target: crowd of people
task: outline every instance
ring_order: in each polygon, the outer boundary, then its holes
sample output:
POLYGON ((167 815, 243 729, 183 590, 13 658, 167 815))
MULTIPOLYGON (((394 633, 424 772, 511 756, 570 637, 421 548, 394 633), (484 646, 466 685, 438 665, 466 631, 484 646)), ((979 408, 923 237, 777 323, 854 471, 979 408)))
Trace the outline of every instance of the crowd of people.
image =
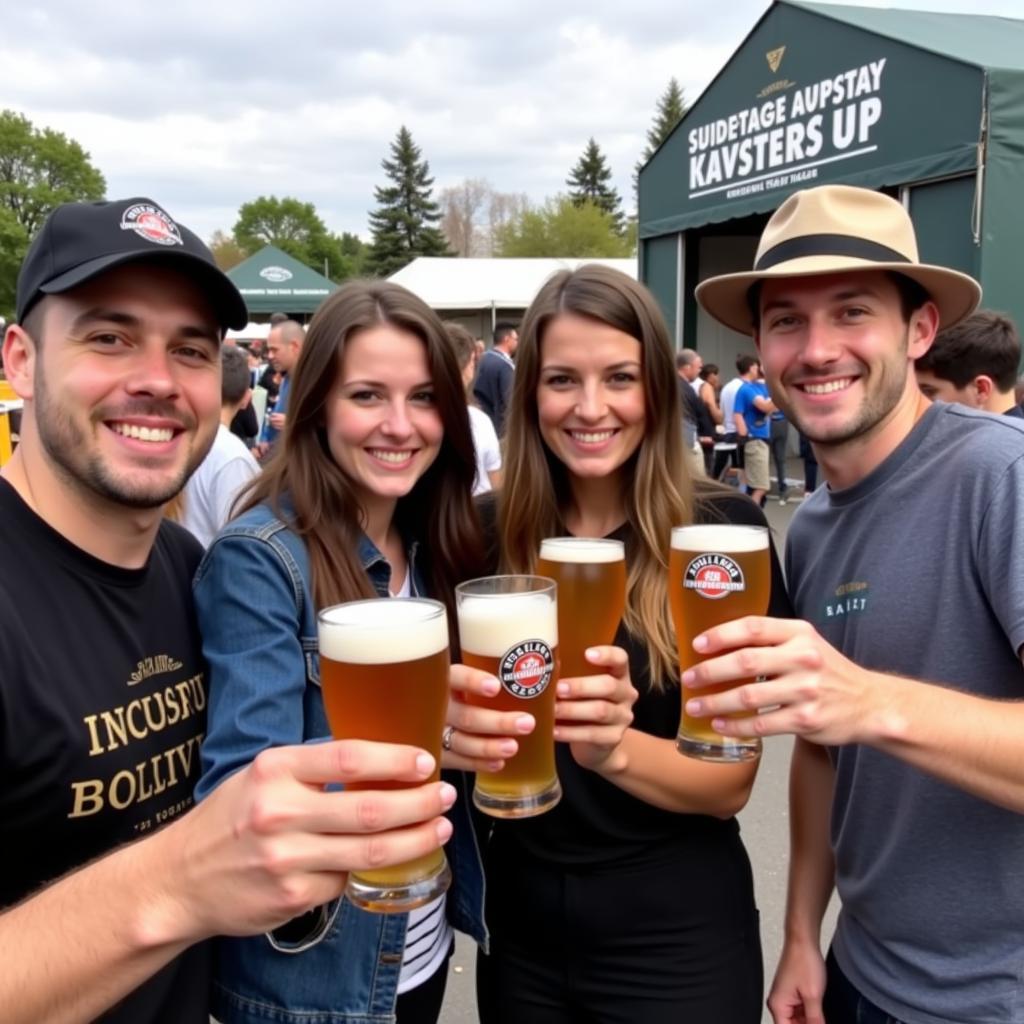
POLYGON ((243 300, 200 239, 148 198, 59 206, 27 253, 2 351, 6 378, 24 403, 19 446, 0 474, 0 811, 8 855, 0 899, 0 1017, 9 1022, 237 1023, 367 1021, 430 1024, 440 1019, 455 928, 477 942, 477 1003, 482 1024, 757 1024, 766 998, 759 920, 750 866, 735 817, 750 797, 759 762, 716 764, 681 756, 674 744, 682 706, 730 737, 793 736, 789 877, 783 952, 766 996, 775 1024, 1022 1024, 1024 761, 1022 751, 1024 611, 1014 507, 1024 496, 1024 415, 1013 396, 1021 345, 1010 319, 978 308, 981 288, 966 274, 920 262, 909 215, 897 201, 861 188, 825 186, 791 194, 765 225, 752 270, 702 281, 696 297, 712 318, 752 339, 729 383, 692 348, 675 353, 657 303, 642 284, 599 264, 553 275, 517 325, 499 324, 491 350, 394 282, 347 281, 320 306, 308 326, 276 317, 264 348, 222 344, 248 318, 243 300), (472 772, 501 772, 536 718, 487 705, 500 686, 492 674, 460 664, 455 633, 438 782, 435 757, 414 747, 331 737, 319 680, 317 611, 344 601, 428 595, 455 613, 455 585, 472 577, 535 572, 541 540, 554 535, 617 539, 627 552, 626 607, 613 644, 587 650, 591 674, 557 680, 554 735, 562 802, 531 820, 485 820, 471 807, 472 772), (772 545, 769 610, 707 630, 692 643, 701 661, 680 674, 666 575, 671 529, 692 523, 764 525, 772 461, 783 504, 790 425, 798 432, 809 476, 780 561, 772 545), (407 914, 369 913, 343 898, 347 873, 403 863, 445 845, 454 881, 446 894, 407 914), (821 923, 834 888, 842 904, 824 957, 821 923), (251 405, 255 386, 270 400, 261 424, 251 405))

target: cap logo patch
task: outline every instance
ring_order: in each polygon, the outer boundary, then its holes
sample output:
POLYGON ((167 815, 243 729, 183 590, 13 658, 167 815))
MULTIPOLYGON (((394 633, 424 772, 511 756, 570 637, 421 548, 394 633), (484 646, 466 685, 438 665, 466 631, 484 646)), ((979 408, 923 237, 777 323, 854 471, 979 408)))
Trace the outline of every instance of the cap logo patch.
POLYGON ((293 273, 285 268, 277 266, 268 266, 259 271, 259 276, 272 283, 281 283, 292 279, 293 273))
POLYGON ((178 225, 163 211, 152 204, 135 204, 124 212, 120 226, 122 230, 131 230, 148 241, 165 246, 184 245, 178 225))

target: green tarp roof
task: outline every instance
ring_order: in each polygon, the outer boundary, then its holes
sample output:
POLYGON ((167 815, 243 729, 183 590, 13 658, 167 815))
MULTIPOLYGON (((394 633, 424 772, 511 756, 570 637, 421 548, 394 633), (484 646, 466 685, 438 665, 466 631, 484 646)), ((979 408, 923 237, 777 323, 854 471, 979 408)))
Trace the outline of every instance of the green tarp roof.
POLYGON ((679 264, 680 233, 717 224, 714 234, 753 232, 740 218, 766 215, 796 189, 838 181, 875 189, 908 187, 909 207, 925 251, 976 276, 984 287, 986 305, 1024 319, 1018 255, 1024 228, 1024 5, 1018 18, 857 6, 812 0, 775 0, 673 131, 639 172, 639 221, 643 279, 654 286, 667 312, 679 309, 678 281, 684 272, 690 288, 702 269, 703 240, 694 239, 682 268, 679 264))
POLYGON ((311 314, 337 286, 328 279, 276 247, 267 246, 227 272, 229 276, 241 293, 251 315, 279 312, 291 314, 311 314))
MULTIPOLYGON (((853 6, 812 2, 808 0, 782 0, 789 4, 931 52, 980 67, 1024 70, 1024 21, 1003 17, 853 6)), ((1024 16, 1024 3, 1020 10, 1024 16)))
POLYGON ((639 238, 644 240, 770 211, 796 188, 839 180, 873 189, 973 173, 983 152, 989 172, 1003 157, 1024 160, 1024 19, 860 7, 809 0, 775 0, 673 131, 639 173, 639 238), (777 117, 749 129, 738 116, 770 110, 772 103, 778 103, 777 117), (824 101, 831 77, 831 95, 845 98, 824 101))

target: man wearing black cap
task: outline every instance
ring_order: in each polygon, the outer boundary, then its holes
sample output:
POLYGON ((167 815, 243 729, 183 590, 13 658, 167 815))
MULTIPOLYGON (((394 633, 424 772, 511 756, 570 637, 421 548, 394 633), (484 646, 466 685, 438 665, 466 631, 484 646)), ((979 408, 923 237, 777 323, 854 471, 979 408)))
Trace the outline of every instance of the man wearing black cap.
POLYGON ((966 319, 979 302, 980 287, 964 273, 920 262, 912 222, 900 202, 870 190, 836 185, 796 192, 782 204, 764 228, 753 271, 708 279, 698 287, 698 300, 718 321, 755 336, 773 400, 810 440, 826 482, 805 501, 789 526, 785 575, 800 622, 750 617, 708 631, 693 644, 708 660, 683 675, 683 686, 695 688, 686 708, 731 735, 796 734, 791 777, 791 852, 784 949, 768 1003, 777 1024, 951 1024, 1022 1021, 1021 925, 1024 920, 1024 575, 1024 530, 1024 429, 1019 420, 926 399, 912 370, 942 329, 966 319), (820 954, 821 923, 834 884, 843 903, 827 963, 820 954), (711 683, 738 684, 718 696, 699 689, 711 683))
POLYGON ((268 751, 192 810, 208 694, 189 586, 202 549, 182 528, 162 518, 162 508, 206 455, 217 427, 220 408, 220 343, 226 328, 245 325, 245 303, 200 240, 151 200, 59 206, 46 222, 27 254, 17 283, 17 322, 4 332, 3 357, 9 381, 24 402, 20 445, 0 476, 0 817, 4 839, 0 926, 0 1014, 6 1022, 78 1022, 97 1017, 119 1022, 207 1024, 207 936, 258 933, 339 895, 347 869, 400 862, 437 847, 451 829, 439 816, 452 800, 451 786, 433 785, 392 793, 324 792, 326 783, 362 779, 423 780, 433 768, 433 759, 416 750, 372 744, 333 743, 268 751))

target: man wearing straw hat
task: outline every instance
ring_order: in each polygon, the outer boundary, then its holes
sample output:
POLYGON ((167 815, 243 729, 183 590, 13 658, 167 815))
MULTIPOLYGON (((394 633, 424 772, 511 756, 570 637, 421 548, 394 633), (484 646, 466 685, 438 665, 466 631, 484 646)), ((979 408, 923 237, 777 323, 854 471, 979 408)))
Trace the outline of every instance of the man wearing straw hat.
POLYGON ((712 717, 716 729, 734 735, 796 734, 791 783, 792 849, 784 951, 768 1003, 776 1021, 948 1024, 1024 1021, 1021 934, 1024 913, 1024 674, 1019 657, 1024 640, 1024 531, 1014 528, 1024 513, 1024 426, 1009 418, 931 402, 918 390, 912 363, 929 349, 937 331, 968 316, 981 298, 977 283, 963 274, 919 262, 912 224, 902 205, 876 192, 828 185, 792 195, 774 214, 762 235, 753 272, 712 278, 698 288, 698 300, 714 318, 755 338, 774 401, 811 441, 826 481, 800 508, 788 532, 787 575, 800 622, 749 617, 708 631, 694 645, 709 660, 683 675, 691 713, 712 717), (820 926, 834 883, 843 903, 827 964, 820 957, 820 926), (709 696, 700 687, 755 677, 762 680, 709 696))

